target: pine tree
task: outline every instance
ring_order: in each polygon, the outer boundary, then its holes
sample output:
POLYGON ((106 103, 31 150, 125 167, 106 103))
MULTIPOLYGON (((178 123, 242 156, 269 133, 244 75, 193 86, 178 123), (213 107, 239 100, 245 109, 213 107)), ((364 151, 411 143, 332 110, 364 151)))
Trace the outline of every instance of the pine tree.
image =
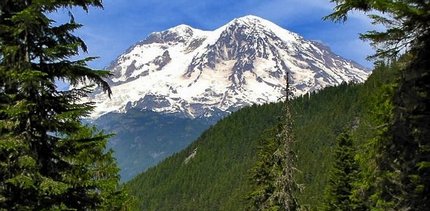
POLYGON ((80 99, 88 94, 91 86, 63 91, 57 90, 55 80, 64 80, 75 86, 84 80, 99 85, 110 95, 109 85, 101 78, 109 74, 105 71, 95 71, 87 67, 86 63, 94 58, 70 61, 70 57, 78 54, 79 49, 87 50, 83 41, 71 33, 82 25, 75 22, 71 12, 69 23, 54 25, 54 21, 48 18, 46 14, 65 8, 80 7, 87 11, 90 6, 102 7, 100 0, 63 1, 59 0, 45 1, 17 0, 0 1, 0 175, 0 209, 15 210, 25 210, 104 209, 111 210, 121 208, 125 195, 118 187, 119 180, 118 171, 111 152, 106 150, 106 143, 109 136, 81 123, 81 119, 90 113, 93 105, 89 103, 79 103, 80 99))
POLYGON ((356 208, 356 204, 351 200, 353 186, 354 182, 356 182, 358 178, 359 167, 354 158, 355 152, 352 139, 348 133, 343 133, 338 136, 336 146, 334 150, 334 163, 331 171, 330 176, 326 190, 325 197, 324 210, 332 211, 335 210, 353 210, 356 208))
POLYGON ((383 125, 384 131, 380 136, 375 155, 376 168, 374 170, 376 177, 375 181, 367 181, 372 187, 373 194, 371 198, 375 207, 380 209, 409 210, 426 210, 430 205, 430 127, 430 63, 428 55, 430 54, 430 2, 418 0, 403 1, 393 0, 363 0, 359 1, 345 0, 333 0, 337 5, 334 12, 326 18, 344 22, 347 17, 347 13, 352 10, 359 10, 367 12, 376 11, 387 13, 383 16, 373 14, 369 15, 376 23, 385 25, 387 30, 382 32, 372 31, 362 35, 362 38, 370 40, 377 49, 376 53, 373 58, 394 60, 404 50, 411 59, 404 67, 391 101, 393 107, 390 111, 389 118, 383 125))
POLYGON ((251 172, 251 182, 254 183, 254 189, 247 198, 251 201, 251 209, 260 210, 285 210, 292 211, 301 209, 295 195, 299 190, 299 186, 294 179, 294 173, 297 169, 295 168, 296 156, 293 150, 294 141, 292 116, 290 107, 288 73, 287 74, 286 99, 284 105, 283 116, 279 125, 279 128, 277 128, 275 137, 265 139, 258 155, 258 159, 254 167, 251 172))
POLYGON ((425 43, 429 42, 429 35, 430 19, 428 12, 430 9, 430 2, 421 0, 330 0, 338 5, 334 9, 333 13, 325 17, 326 20, 343 21, 347 20, 349 12, 355 10, 366 12, 373 22, 373 24, 380 24, 385 26, 386 30, 382 31, 373 30, 360 35, 362 39, 371 41, 372 45, 376 48, 376 54, 369 57, 376 59, 385 59, 392 60, 405 50, 413 52, 417 50, 425 48, 425 43), (374 13, 375 10, 380 13, 374 13), (381 16, 381 13, 386 14, 381 16))
POLYGON ((277 131, 276 129, 271 129, 273 130, 266 131, 261 140, 259 144, 259 148, 257 154, 257 160, 255 164, 251 170, 250 181, 253 186, 252 190, 247 197, 250 203, 248 208, 251 210, 269 210, 274 207, 268 200, 273 193, 275 180, 273 172, 273 154, 279 146, 279 142, 272 137, 276 137, 277 131))
POLYGON ((269 201, 274 201, 278 203, 281 210, 287 210, 291 211, 298 210, 299 206, 295 194, 299 189, 298 185, 294 178, 294 173, 296 170, 295 166, 296 160, 296 155, 293 150, 294 141, 293 130, 293 122, 290 105, 290 101, 289 76, 288 71, 286 77, 287 82, 286 89, 286 96, 284 108, 284 114, 282 128, 281 132, 279 134, 281 142, 279 147, 274 153, 275 167, 279 169, 275 177, 274 191, 272 196, 269 197, 269 201))

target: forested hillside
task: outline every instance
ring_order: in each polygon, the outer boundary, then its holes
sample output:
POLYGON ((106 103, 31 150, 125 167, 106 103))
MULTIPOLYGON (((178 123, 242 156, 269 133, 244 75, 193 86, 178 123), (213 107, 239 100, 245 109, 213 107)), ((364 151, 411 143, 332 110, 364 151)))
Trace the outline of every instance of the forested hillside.
MULTIPOLYGON (((157 166, 138 176, 126 185, 130 193, 135 197, 136 209, 143 210, 243 210, 248 206, 247 196, 252 189, 250 179, 250 170, 255 163, 258 148, 262 145, 262 140, 274 134, 268 131, 277 125, 281 113, 282 103, 254 106, 243 109, 231 115, 209 129, 195 142, 185 150, 169 158, 157 166)), ((383 90, 383 86, 395 73, 382 67, 375 71, 365 84, 343 84, 337 87, 327 88, 319 92, 297 98, 292 103, 296 139, 295 150, 298 156, 298 170, 296 176, 298 182, 304 186, 303 192, 299 194, 300 204, 310 208, 316 208, 320 206, 332 161, 332 153, 336 138, 343 130, 353 129, 355 139, 359 143, 371 134, 373 113, 368 111, 383 90)))

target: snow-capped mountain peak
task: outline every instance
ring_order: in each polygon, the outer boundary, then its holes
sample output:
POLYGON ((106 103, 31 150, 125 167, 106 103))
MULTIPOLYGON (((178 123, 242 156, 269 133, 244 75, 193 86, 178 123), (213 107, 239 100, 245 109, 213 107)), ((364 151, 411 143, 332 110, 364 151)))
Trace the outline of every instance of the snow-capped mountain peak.
POLYGON ((92 116, 94 118, 109 112, 124 112, 131 108, 135 108, 173 114, 192 118, 230 112, 247 105, 258 103, 276 102, 280 99, 285 82, 284 77, 289 71, 294 95, 300 95, 329 86, 351 81, 362 82, 367 78, 370 72, 353 62, 344 59, 334 54, 326 47, 316 42, 306 40, 297 34, 284 29, 269 21, 252 15, 248 15, 231 21, 225 25, 213 31, 205 31, 193 28, 187 25, 180 25, 161 32, 153 32, 145 39, 137 43, 110 65, 109 69, 113 72, 113 76, 109 80, 114 94, 111 100, 102 94, 97 94, 90 99, 98 104, 92 116))

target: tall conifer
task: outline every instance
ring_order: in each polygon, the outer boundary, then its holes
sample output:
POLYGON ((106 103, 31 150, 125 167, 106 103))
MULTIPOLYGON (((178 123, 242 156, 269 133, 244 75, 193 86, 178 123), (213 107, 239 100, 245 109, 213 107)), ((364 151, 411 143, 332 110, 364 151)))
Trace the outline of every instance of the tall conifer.
POLYGON ((430 117, 430 61, 429 57, 430 51, 430 1, 413 0, 331 0, 337 4, 333 13, 326 18, 338 21, 345 21, 349 11, 356 10, 367 12, 378 11, 386 15, 374 14, 369 15, 376 24, 382 24, 386 26, 386 31, 371 31, 362 35, 362 38, 370 40, 377 49, 377 53, 373 57, 380 59, 395 60, 402 52, 406 52, 410 60, 404 67, 396 89, 391 100, 393 108, 387 114, 390 118, 380 126, 383 130, 375 146, 377 147, 374 159, 376 166, 374 170, 376 180, 366 182, 372 186, 370 189, 373 193, 371 200, 376 209, 393 210, 427 210, 430 206, 430 117))
POLYGON ((280 210, 286 210, 290 211, 299 210, 299 206, 295 194, 299 191, 299 187, 294 178, 294 173, 296 169, 295 162, 296 164, 296 155, 293 149, 294 141, 295 143, 293 132, 293 122, 291 110, 290 99, 289 79, 289 75, 287 71, 286 79, 285 102, 283 114, 284 114, 283 119, 281 131, 278 135, 281 142, 279 147, 274 153, 274 162, 275 166, 278 170, 275 176, 274 190, 273 195, 269 197, 269 201, 273 201, 278 204, 279 204, 280 210))
MULTIPOLYGON (((251 208, 257 210, 283 210, 292 211, 300 209, 296 196, 299 190, 299 186, 294 179, 294 173, 297 169, 295 168, 296 156, 293 150, 294 141, 293 130, 293 123, 290 105, 290 96, 288 73, 285 80, 287 81, 285 93, 286 93, 282 117, 279 126, 275 132, 275 137, 267 139, 262 142, 262 146, 259 152, 257 162, 251 173, 252 173, 251 179, 254 184, 254 189, 248 197, 251 202, 251 208)), ((268 131, 273 135, 274 131, 268 131)))
POLYGON ((69 9, 73 7, 80 7, 86 11, 92 6, 101 7, 101 0, 54 0, 50 1, 34 0, 5 0, 0 2, 0 204, 0 209, 14 210, 77 209, 117 209, 121 206, 124 195, 118 188, 119 177, 117 168, 111 153, 105 149, 108 136, 92 128, 81 123, 81 118, 86 116, 92 109, 92 103, 79 103, 80 99, 89 93, 90 87, 77 88, 65 91, 57 90, 55 80, 64 80, 75 86, 84 80, 99 85, 110 94, 109 85, 101 78, 109 74, 104 71, 95 71, 87 67, 86 63, 94 58, 71 61, 71 57, 78 54, 79 50, 87 51, 84 41, 71 33, 82 25, 75 22, 70 12, 70 22, 62 24, 55 23, 46 15, 61 9, 69 9))
POLYGON ((355 152, 352 139, 348 133, 343 133, 338 136, 336 142, 336 146, 334 150, 334 161, 333 166, 331 170, 327 188, 326 189, 325 197, 324 210, 332 211, 333 210, 354 210, 356 207, 352 199, 352 191, 354 182, 356 182, 358 178, 359 167, 354 158, 355 152))

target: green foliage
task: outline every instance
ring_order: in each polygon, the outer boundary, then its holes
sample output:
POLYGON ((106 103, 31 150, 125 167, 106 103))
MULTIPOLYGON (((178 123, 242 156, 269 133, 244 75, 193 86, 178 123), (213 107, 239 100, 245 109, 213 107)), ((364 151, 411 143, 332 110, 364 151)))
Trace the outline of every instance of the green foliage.
POLYGON ((357 2, 346 0, 333 0, 337 5, 333 14, 327 17, 336 20, 345 20, 350 10, 375 11, 387 13, 383 16, 371 15, 375 23, 381 23, 388 27, 385 32, 377 32, 373 31, 362 36, 363 38, 371 40, 377 48, 376 58, 386 58, 394 61, 399 52, 406 51, 400 63, 401 74, 396 85, 388 92, 389 96, 379 110, 384 114, 380 119, 381 125, 378 130, 378 134, 374 138, 369 140, 369 144, 375 146, 375 151, 369 151, 373 157, 367 158, 368 163, 374 161, 364 182, 366 188, 369 192, 371 205, 374 209, 413 210, 424 210, 430 207, 429 199, 430 191, 430 168, 424 164, 430 161, 428 154, 430 145, 430 109, 429 105, 430 99, 430 61, 428 57, 430 53, 430 2, 417 0, 404 1, 386 0, 371 1, 365 0, 357 2))
MULTIPOLYGON (((259 166, 269 166, 263 157, 272 155, 278 146, 274 138, 280 124, 278 117, 282 115, 283 105, 279 103, 246 108, 234 113, 221 121, 201 135, 199 139, 186 149, 176 154, 127 183, 126 188, 135 199, 136 203, 134 209, 139 210, 246 210, 253 206, 247 199, 251 195, 256 200, 266 200, 265 192, 270 192, 274 178, 265 170, 259 166), (250 180, 250 175, 256 168, 264 170, 258 172, 260 181, 254 181, 250 180), (185 164, 186 158, 193 154, 196 149, 196 155, 185 164), (254 186, 256 182, 260 188, 254 186)), ((297 156, 297 165, 300 171, 296 171, 294 176, 298 184, 303 184, 304 190, 297 194, 298 203, 305 209, 317 210, 321 205, 325 188, 329 178, 329 171, 333 162, 333 150, 336 138, 345 128, 350 129, 355 128, 353 136, 360 148, 365 144, 367 137, 372 135, 369 131, 367 118, 371 115, 365 111, 374 101, 374 94, 378 93, 384 83, 393 79, 390 72, 383 69, 377 69, 365 84, 343 84, 337 87, 330 87, 318 92, 296 98, 291 103, 292 114, 294 118, 294 132, 295 142, 293 149, 297 156)))
POLYGON ((288 210, 292 211, 301 209, 297 201, 297 195, 299 191, 299 186, 296 182, 294 176, 296 169, 296 154, 293 149, 295 141, 293 129, 293 117, 291 113, 289 94, 290 93, 288 81, 287 80, 286 97, 284 104, 281 126, 281 130, 277 133, 276 138, 280 139, 278 148, 274 151, 272 164, 273 166, 273 172, 275 177, 273 194, 269 197, 269 201, 275 202, 277 210, 288 210))
MULTIPOLYGON (((380 156, 378 149, 382 147, 389 146, 390 144, 385 137, 387 135, 388 127, 387 123, 392 117, 392 108, 393 110, 392 99, 393 91, 395 86, 394 82, 397 77, 386 77, 391 75, 395 76, 398 70, 395 66, 379 65, 377 68, 375 77, 379 78, 379 83, 374 85, 381 87, 379 88, 368 101, 368 109, 363 117, 363 121, 357 132, 358 136, 362 138, 360 149, 357 153, 357 157, 362 171, 360 176, 360 180, 355 183, 352 196, 353 199, 369 209, 375 206, 376 203, 381 204, 381 198, 375 194, 375 183, 379 180, 377 172, 378 166, 376 160, 380 156)), ((387 207, 381 209, 389 209, 387 207)), ((385 206, 379 205, 381 207, 385 206)))
POLYGON ((369 17, 373 20, 373 24, 381 24, 385 26, 386 31, 370 31, 361 35, 361 38, 370 40, 377 50, 376 54, 371 57, 376 58, 388 58, 390 61, 405 49, 416 46, 420 46, 424 43, 428 41, 430 34, 430 16, 427 14, 430 9, 430 2, 419 0, 330 0, 338 5, 334 9, 333 13, 324 18, 336 21, 347 21, 348 12, 355 10, 363 11, 369 13, 369 17))
POLYGON ((355 151, 353 141, 348 133, 341 133, 337 139, 336 146, 334 150, 334 163, 332 169, 331 167, 330 175, 326 189, 324 204, 323 209, 328 211, 335 210, 363 210, 362 207, 358 207, 352 200, 352 194, 353 184, 358 180, 359 166, 354 157, 355 155, 355 151))
POLYGON ((108 72, 91 70, 85 64, 93 58, 74 61, 66 60, 78 53, 79 49, 86 50, 86 46, 80 38, 73 35, 72 31, 80 27, 71 16, 68 23, 53 26, 46 14, 61 8, 82 7, 85 11, 91 6, 101 6, 101 1, 94 0, 80 1, 47 1, 9 0, 0 2, 0 175, 0 209, 19 210, 107 209, 105 210, 120 209, 126 195, 118 188, 118 169, 110 152, 106 152, 105 148, 109 136, 81 123, 80 119, 91 111, 93 105, 79 103, 80 99, 89 93, 89 87, 64 91, 57 91, 55 80, 65 80, 74 85, 86 80, 103 87, 110 95, 110 90, 107 84, 102 78, 108 72))
POLYGON ((245 202, 244 193, 249 191, 247 176, 247 172, 254 163, 255 148, 257 139, 260 135, 260 131, 266 130, 277 122, 272 115, 280 115, 280 105, 273 105, 267 106, 254 106, 244 109, 225 118, 202 134, 198 140, 181 152, 176 154, 127 183, 126 188, 136 199, 134 210, 243 210, 245 202))
MULTIPOLYGON (((373 84, 381 87, 369 99, 367 104, 368 110, 363 117, 363 121, 358 128, 355 134, 361 139, 361 148, 358 152, 358 158, 362 171, 361 180, 354 185, 353 196, 355 200, 360 202, 370 209, 385 210, 396 209, 394 210, 402 209, 423 210, 426 206, 427 194, 421 194, 426 191, 427 177, 425 174, 426 169, 420 169, 420 162, 426 161, 426 157, 421 153, 425 152, 419 147, 425 148, 428 139, 423 137, 416 139, 409 137, 410 130, 403 128, 411 126, 403 123, 395 119, 397 115, 395 97, 399 84, 398 73, 405 74, 402 69, 409 66, 410 55, 405 55, 401 60, 396 62, 391 65, 379 65, 373 76, 378 78, 378 84, 373 84), (402 141, 398 140, 400 136, 404 139, 402 141), (397 128, 392 126, 397 124, 397 128)), ((418 103, 414 102, 414 107, 417 108, 418 103)), ((403 114, 403 119, 409 115, 403 114)), ((418 114, 419 117, 425 118, 418 114)))
MULTIPOLYGON (((275 138, 281 124, 277 117, 281 116, 283 105, 279 103, 246 108, 234 113, 206 131, 198 140, 185 150, 173 156, 127 183, 126 187, 135 200, 134 210, 167 210, 171 209, 188 210, 248 210, 255 206, 248 201, 265 201, 273 190, 274 178, 268 170, 271 163, 270 158, 280 145, 275 138), (187 163, 184 161, 191 156, 187 163)), ((333 150, 336 145, 335 139, 345 130, 352 130, 351 136, 357 149, 357 160, 362 170, 359 179, 371 174, 377 164, 370 158, 375 146, 367 141, 377 136, 380 124, 378 106, 386 106, 379 99, 383 96, 391 96, 384 91, 387 84, 391 84, 396 78, 392 67, 382 65, 377 67, 365 84, 343 84, 337 87, 330 87, 318 92, 296 98, 291 102, 296 144, 292 146, 297 156, 297 165, 300 171, 296 171, 294 176, 297 182, 305 187, 302 192, 297 192, 298 202, 303 209, 316 210, 322 207, 324 191, 329 181, 330 171, 335 160, 333 150)), ((370 197, 369 184, 366 180, 359 180, 353 184, 351 200, 358 206, 367 206, 366 201, 361 199, 370 197)))
MULTIPOLYGON (((416 47, 413 53, 414 56, 412 60, 405 68, 400 79, 398 87, 395 91, 393 102, 394 107, 393 112, 393 120, 388 131, 392 134, 392 147, 383 149, 386 156, 382 163, 393 161, 386 171, 392 173, 400 171, 399 180, 400 183, 393 183, 398 191, 395 195, 389 195, 389 200, 396 202, 395 208, 409 208, 413 210, 424 210, 430 208, 430 170, 429 166, 424 164, 430 162, 430 94, 430 60, 428 56, 430 53, 430 36, 424 43, 416 47)), ((385 194, 389 194, 388 190, 385 194)))
MULTIPOLYGON (((289 95, 287 95, 284 104, 282 119, 275 134, 273 134, 272 138, 266 139, 265 138, 267 146, 262 146, 258 154, 256 163, 251 172, 251 182, 254 186, 252 191, 248 197, 251 204, 251 209, 260 210, 299 210, 300 208, 296 196, 299 191, 299 186, 296 182, 294 176, 296 169, 296 153, 292 150, 295 142, 293 132, 293 118, 291 114, 289 95)), ((287 85, 286 93, 289 93, 288 80, 287 85)))
POLYGON ((336 143, 335 141, 337 136, 346 129, 357 127, 362 120, 363 110, 369 94, 373 92, 375 88, 369 88, 366 93, 363 90, 368 88, 368 83, 374 83, 371 79, 363 85, 352 84, 348 85, 344 84, 334 88, 327 88, 322 91, 298 99, 294 106, 295 116, 295 129, 296 139, 295 150, 297 153, 297 165, 300 170, 295 176, 298 183, 304 186, 303 192, 299 194, 299 203, 302 207, 317 210, 321 205, 325 188, 329 177, 329 171, 333 162, 333 149, 336 143))
MULTIPOLYGON (((279 126, 268 131, 263 137, 262 141, 260 141, 257 154, 257 160, 252 168, 250 172, 250 182, 252 187, 251 191, 247 197, 250 202, 249 210, 295 210, 299 209, 298 203, 295 195, 299 194, 299 187, 295 182, 293 175, 297 169, 293 166, 295 161, 295 154, 291 151, 291 148, 285 148, 285 139, 281 136, 283 128, 281 123, 279 126), (290 149, 288 152, 292 157, 285 156, 283 152, 286 149, 290 149), (285 178, 289 180, 280 182, 285 175, 291 176, 285 178), (287 162, 294 162, 288 164, 287 162), (294 159, 293 161, 289 159, 294 159)), ((294 146, 290 144, 289 146, 294 146)))
POLYGON ((250 200, 250 210, 262 210, 264 209, 269 210, 269 207, 274 208, 275 204, 272 204, 272 201, 269 201, 270 196, 273 195, 275 180, 275 176, 273 172, 273 153, 278 149, 280 144, 278 138, 277 140, 276 135, 279 132, 274 128, 266 132, 266 133, 258 144, 259 145, 257 153, 257 160, 252 168, 250 172, 251 173, 250 182, 252 185, 252 189, 248 196, 248 200, 250 200))
MULTIPOLYGON (((374 109, 379 112, 377 120, 380 124, 377 136, 369 142, 374 146, 373 157, 367 160, 372 160, 375 164, 372 177, 367 177, 368 182, 375 181, 369 187, 371 194, 370 199, 372 206, 378 209, 402 209, 423 210, 430 206, 428 198, 430 191, 429 168, 420 165, 430 161, 428 154, 430 132, 428 126, 430 122, 429 108, 428 104, 429 96, 428 77, 425 73, 427 69, 420 66, 430 67, 428 60, 417 60, 418 56, 412 58, 412 61, 402 62, 400 67, 393 66, 392 69, 400 69, 401 76, 396 84, 386 85, 384 101, 374 109)), ((420 51, 429 51, 423 49, 420 51)))
POLYGON ((397 69, 393 66, 389 66, 381 64, 376 67, 371 76, 361 91, 360 90, 362 96, 368 95, 363 98, 363 102, 364 108, 359 122, 353 129, 351 134, 354 138, 356 149, 356 159, 360 166, 359 180, 355 181, 352 191, 351 200, 358 207, 369 209, 373 206, 370 197, 372 190, 371 186, 373 185, 376 179, 375 175, 376 164, 374 159, 377 154, 376 149, 379 142, 379 138, 386 130, 386 126, 385 122, 390 118, 390 112, 392 108, 391 97, 392 96, 393 84, 397 77, 397 69))

